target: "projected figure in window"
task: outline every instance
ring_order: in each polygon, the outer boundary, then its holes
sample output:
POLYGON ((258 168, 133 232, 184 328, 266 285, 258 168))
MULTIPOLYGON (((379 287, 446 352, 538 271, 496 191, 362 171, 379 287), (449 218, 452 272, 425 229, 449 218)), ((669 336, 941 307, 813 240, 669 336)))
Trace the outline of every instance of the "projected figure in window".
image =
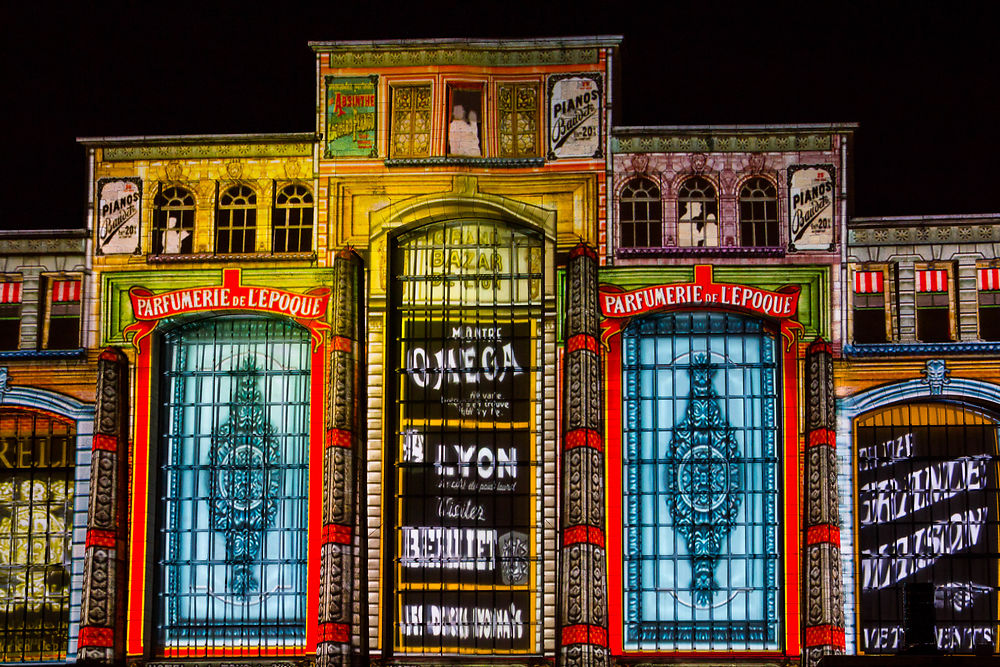
POLYGON ((467 114, 464 105, 458 104, 453 107, 453 119, 449 126, 449 152, 454 155, 480 157, 481 153, 479 143, 478 120, 476 112, 472 110, 467 114))
POLYGON ((738 493, 742 476, 738 447, 732 428, 721 414, 715 392, 711 385, 714 369, 706 354, 695 354, 691 368, 691 390, 686 415, 676 429, 671 443, 672 453, 664 478, 676 531, 684 537, 694 566, 693 583, 695 603, 700 606, 710 606, 715 591, 720 587, 714 576, 723 544, 733 527, 741 502, 741 497, 738 493))

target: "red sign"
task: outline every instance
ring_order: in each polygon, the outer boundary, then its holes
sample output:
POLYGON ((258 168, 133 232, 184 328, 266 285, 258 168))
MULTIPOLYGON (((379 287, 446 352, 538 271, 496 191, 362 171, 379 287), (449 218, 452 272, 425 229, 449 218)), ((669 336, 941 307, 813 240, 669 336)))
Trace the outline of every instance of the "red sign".
POLYGON ((695 267, 695 281, 690 283, 679 283, 646 287, 626 292, 612 292, 603 287, 600 292, 600 305, 604 318, 618 318, 631 317, 655 311, 695 306, 706 307, 735 308, 778 319, 790 318, 796 315, 800 292, 798 287, 789 286, 773 291, 745 285, 717 283, 712 282, 712 266, 700 265, 695 267))
POLYGON ((159 294, 155 294, 142 287, 133 287, 129 292, 133 312, 137 320, 154 320, 201 311, 236 310, 265 312, 300 319, 310 320, 323 317, 326 313, 329 297, 328 290, 324 288, 303 294, 268 287, 246 286, 240 284, 240 273, 238 269, 223 270, 223 285, 188 288, 159 294))

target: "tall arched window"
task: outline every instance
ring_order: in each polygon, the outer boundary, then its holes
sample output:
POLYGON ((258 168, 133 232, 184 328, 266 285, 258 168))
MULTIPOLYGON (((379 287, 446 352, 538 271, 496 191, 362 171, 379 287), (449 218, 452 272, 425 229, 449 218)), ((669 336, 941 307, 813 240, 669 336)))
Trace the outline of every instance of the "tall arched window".
POLYGON ((256 208, 257 202, 256 193, 247 185, 235 185, 222 192, 218 200, 215 249, 217 253, 245 253, 254 252, 256 236, 256 208))
POLYGON ((193 244, 195 213, 195 198, 188 189, 178 186, 162 186, 154 200, 152 247, 152 254, 187 254, 193 252, 193 244))
POLYGON ((752 247, 773 247, 779 245, 777 202, 777 192, 773 183, 766 178, 754 177, 745 182, 739 191, 740 245, 752 247))
POLYGON ((288 252, 309 252, 312 247, 313 197, 308 188, 300 184, 292 184, 281 188, 276 194, 272 222, 272 251, 281 253, 288 252))
POLYGON ((678 246, 714 247, 719 245, 718 208, 717 192, 714 185, 705 177, 695 176, 684 181, 678 189, 678 246))
POLYGON ((619 221, 621 233, 621 247, 627 248, 662 247, 662 208, 659 188, 651 179, 638 177, 629 181, 623 189, 619 199, 619 221))

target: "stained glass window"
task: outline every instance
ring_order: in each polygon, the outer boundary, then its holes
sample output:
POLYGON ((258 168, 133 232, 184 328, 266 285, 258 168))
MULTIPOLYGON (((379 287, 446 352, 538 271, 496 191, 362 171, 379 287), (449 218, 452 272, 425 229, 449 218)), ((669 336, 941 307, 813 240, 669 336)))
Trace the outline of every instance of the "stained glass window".
POLYGON ((75 436, 73 424, 28 410, 2 409, 0 413, 0 662, 65 660, 68 641, 70 599, 72 519, 74 486, 75 436))
POLYGON ((758 320, 740 315, 710 312, 689 312, 653 316, 629 323, 623 335, 624 426, 623 499, 625 514, 623 542, 625 551, 624 644, 625 650, 758 650, 779 648, 780 552, 778 510, 779 445, 776 344, 774 335, 758 320))
POLYGON ((396 338, 396 454, 387 485, 394 489, 393 530, 387 537, 394 555, 394 642, 398 651, 420 653, 527 653, 539 646, 540 568, 538 527, 540 470, 538 453, 542 435, 541 389, 542 237, 493 222, 470 220, 419 228, 400 238, 395 256, 396 304, 401 323, 396 338))
POLYGON ((538 133, 539 129, 539 88, 537 83, 498 84, 498 100, 499 142, 500 156, 517 158, 528 157, 537 157, 539 153, 538 133))
POLYGON ((934 585, 934 641, 939 650, 950 653, 973 653, 983 644, 998 648, 997 610, 1000 599, 1000 516, 998 512, 998 476, 997 419, 972 406, 956 404, 915 403, 882 408, 861 416, 855 422, 856 452, 856 490, 859 598, 859 653, 895 653, 910 639, 904 636, 903 587, 909 581, 934 585))
POLYGON ((204 320, 176 328, 165 335, 164 370, 161 388, 160 489, 157 574, 159 585, 156 603, 160 644, 177 656, 206 656, 231 648, 252 655, 304 643, 307 584, 306 563, 309 340, 306 330, 285 321, 241 317, 204 320))
POLYGON ((391 86, 392 122, 390 134, 390 158, 410 157, 427 157, 430 153, 431 117, 431 86, 391 86))

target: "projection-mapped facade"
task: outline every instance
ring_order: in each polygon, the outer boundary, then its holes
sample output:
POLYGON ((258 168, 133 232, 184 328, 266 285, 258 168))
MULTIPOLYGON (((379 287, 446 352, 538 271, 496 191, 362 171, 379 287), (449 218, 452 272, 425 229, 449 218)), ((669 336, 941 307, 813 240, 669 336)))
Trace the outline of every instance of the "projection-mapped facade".
POLYGON ((999 216, 849 219, 853 125, 619 128, 614 122, 618 37, 315 43, 317 111, 314 131, 307 133, 82 139, 91 167, 86 231, 3 234, 0 282, 0 654, 2 663, 341 665, 480 664, 532 665, 697 664, 819 665, 829 654, 895 654, 915 642, 901 602, 911 583, 930 584, 927 641, 952 654, 997 646, 1000 311, 999 216))

